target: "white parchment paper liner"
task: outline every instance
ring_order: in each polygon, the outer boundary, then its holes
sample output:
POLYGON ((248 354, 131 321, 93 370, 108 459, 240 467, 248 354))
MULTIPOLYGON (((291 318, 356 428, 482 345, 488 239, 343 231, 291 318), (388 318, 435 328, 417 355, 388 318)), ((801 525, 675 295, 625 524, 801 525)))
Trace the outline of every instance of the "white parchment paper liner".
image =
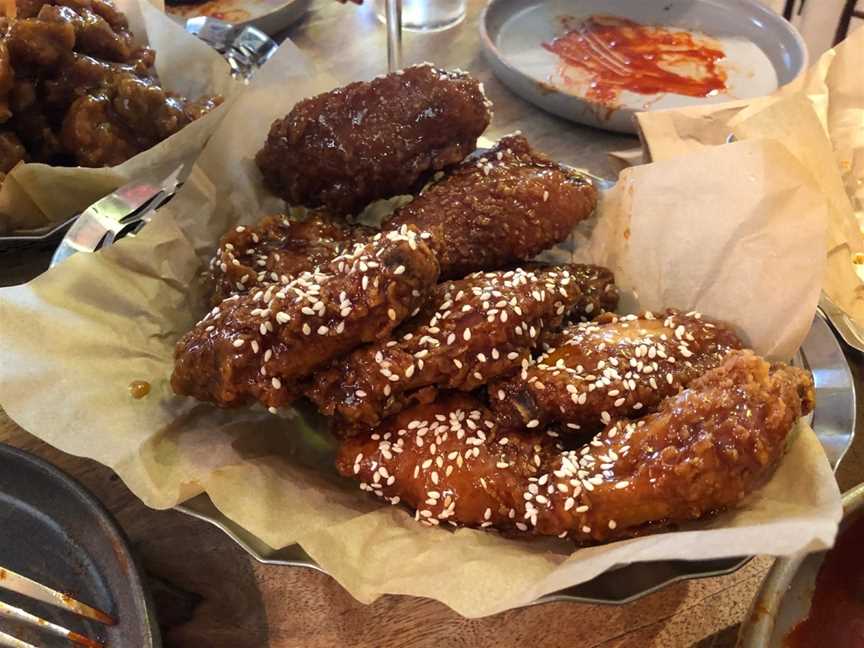
POLYGON ((769 97, 710 106, 640 113, 637 120, 646 149, 652 160, 666 160, 711 146, 723 146, 730 134, 737 140, 772 139, 780 141, 810 172, 829 202, 829 226, 826 244, 827 263, 823 287, 827 296, 859 325, 864 327, 864 265, 852 263, 853 259, 864 252, 864 240, 861 230, 864 225, 864 28, 859 28, 845 41, 822 55, 817 63, 796 81, 769 97))
MULTIPOLYGON (((331 442, 316 419, 292 411, 275 418, 258 409, 227 411, 173 396, 168 383, 175 340, 204 312, 205 289, 198 278, 220 235, 233 223, 251 223, 280 204, 264 192, 252 159, 273 118, 287 112, 295 101, 338 84, 286 43, 231 108, 181 192, 142 233, 93 255, 77 255, 26 285, 0 290, 0 401, 9 415, 27 430, 65 451, 93 458, 113 468, 146 505, 164 509, 206 490, 221 511, 273 547, 297 542, 358 599, 368 602, 387 592, 437 598, 465 616, 478 617, 523 604, 544 593, 582 582, 615 566, 641 560, 714 558, 758 553, 782 555, 831 545, 840 515, 839 494, 829 466, 814 433, 802 423, 775 477, 741 507, 687 530, 579 550, 560 540, 516 541, 473 530, 450 531, 420 527, 404 509, 380 505, 334 473, 331 442), (149 397, 134 401, 127 392, 131 380, 147 380, 153 385, 149 397)), ((812 318, 821 283, 828 207, 816 181, 784 146, 775 141, 751 141, 625 171, 616 189, 604 198, 600 220, 581 229, 574 240, 594 230, 577 254, 612 266, 622 285, 648 307, 697 308, 735 324, 760 352, 786 358, 800 345, 812 318)), ((554 253, 570 258, 566 244, 554 253)), ((342 81, 358 78, 348 69, 342 81)))
MULTIPOLYGON (((136 155, 120 165, 104 168, 62 167, 36 163, 19 163, 7 176, 0 187, 0 234, 19 233, 36 230, 64 221, 96 201, 134 178, 160 179, 183 161, 192 160, 198 155, 226 112, 227 107, 220 107, 153 147, 136 155)), ((221 94, 228 100, 240 86, 231 78, 229 68, 222 56, 202 41, 190 34, 157 7, 143 0, 117 0, 117 5, 127 16, 138 44, 149 44, 156 52, 156 69, 163 87, 194 99, 206 94, 221 94)))

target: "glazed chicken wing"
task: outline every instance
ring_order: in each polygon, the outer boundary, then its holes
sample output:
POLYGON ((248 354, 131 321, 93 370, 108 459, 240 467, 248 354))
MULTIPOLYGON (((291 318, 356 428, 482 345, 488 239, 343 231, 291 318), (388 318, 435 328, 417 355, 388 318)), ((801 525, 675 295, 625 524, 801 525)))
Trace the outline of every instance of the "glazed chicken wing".
POLYGON ((463 72, 450 72, 422 64, 366 82, 356 82, 298 103, 286 117, 273 123, 266 142, 255 158, 267 187, 290 204, 310 207, 325 206, 340 214, 357 213, 374 200, 411 192, 421 175, 459 162, 475 149, 477 139, 489 124, 490 112, 481 85, 463 72))
POLYGON ((625 416, 646 414, 659 404, 662 399, 678 392, 707 370, 719 365, 730 350, 742 348, 741 342, 727 326, 706 320, 697 313, 684 314, 671 310, 657 317, 649 313, 619 317, 609 314, 596 321, 572 325, 558 335, 547 336, 546 341, 554 346, 515 376, 489 386, 490 403, 497 416, 508 425, 544 426, 554 422, 566 424, 565 429, 593 432, 613 419, 625 416))
POLYGON ((84 96, 122 76, 134 76, 146 79, 152 79, 152 60, 138 60, 122 64, 103 61, 81 54, 73 53, 63 64, 52 78, 42 80, 40 87, 40 99, 44 106, 45 110, 62 118, 69 107, 77 98, 84 96))
POLYGON ((581 322, 588 321, 608 312, 614 312, 618 306, 619 298, 619 291, 614 281, 614 274, 608 269, 601 266, 586 264, 574 264, 569 266, 571 274, 581 289, 582 295, 567 317, 568 321, 581 322))
POLYGON ((397 331, 396 338, 361 348, 317 374, 307 394, 325 414, 336 415, 352 424, 375 425, 384 417, 403 408, 413 400, 431 401, 438 387, 470 391, 497 377, 511 373, 528 360, 543 331, 560 323, 581 296, 578 284, 573 280, 569 266, 553 266, 545 269, 504 271, 472 274, 465 279, 438 284, 423 311, 397 331))
POLYGON ((0 123, 24 146, 25 160, 56 165, 106 166, 118 164, 165 139, 219 105, 222 97, 204 97, 194 102, 160 88, 153 66, 155 54, 149 48, 136 46, 125 15, 109 0, 16 0, 17 17, 0 20, 0 123))
POLYGON ((15 80, 14 75, 14 71, 11 64, 9 51, 7 46, 5 40, 0 39, 0 124, 8 121, 12 114, 9 103, 9 96, 13 89, 15 80))
POLYGON ((75 44, 75 30, 72 23, 42 20, 37 17, 16 20, 12 22, 7 37, 7 44, 14 69, 44 68, 50 70, 56 68, 72 50, 75 44))
POLYGON ((362 343, 386 338, 399 323, 416 312, 426 299, 437 278, 438 266, 433 253, 418 232, 406 229, 379 234, 365 244, 359 244, 313 272, 304 272, 291 281, 275 283, 251 293, 233 296, 223 301, 178 342, 175 354, 175 368, 171 382, 175 392, 226 407, 240 406, 258 400, 272 409, 289 403, 300 393, 302 381, 318 368, 362 343))
POLYGON ((83 6, 73 9, 66 6, 57 6, 45 4, 40 10, 37 16, 38 20, 44 23, 68 24, 73 28, 75 36, 75 48, 78 52, 110 61, 125 62, 133 50, 132 35, 124 29, 116 30, 101 16, 88 7, 83 6))
POLYGON ((443 179, 425 190, 410 203, 394 213, 384 227, 399 227, 407 223, 435 234, 442 278, 460 278, 474 271, 498 270, 529 259, 567 238, 575 226, 593 212, 597 202, 597 190, 580 174, 565 168, 532 149, 525 138, 518 134, 502 138, 496 146, 481 157, 468 159, 443 179))
POLYGON ((450 395, 432 404, 413 407, 386 421, 374 433, 342 440, 337 459, 338 471, 361 481, 361 488, 396 504, 401 502, 416 510, 416 519, 429 524, 446 523, 573 538, 577 543, 594 543, 635 535, 672 523, 693 520, 734 505, 767 480, 781 459, 786 440, 797 418, 812 410, 814 394, 811 376, 803 370, 782 365, 773 366, 749 352, 734 351, 718 366, 692 382, 688 389, 663 401, 657 412, 637 421, 622 419, 612 423, 581 450, 562 450, 552 437, 534 432, 516 432, 500 427, 490 412, 469 395, 450 395))
POLYGON ((63 122, 61 140, 65 149, 75 155, 77 163, 83 166, 112 166, 123 162, 137 153, 147 149, 177 132, 202 114, 221 104, 221 98, 208 98, 203 105, 171 94, 149 80, 130 75, 113 77, 107 84, 73 102, 63 122))
POLYGON ((342 218, 334 217, 324 210, 316 210, 303 221, 289 220, 285 215, 267 216, 255 227, 237 226, 222 237, 219 248, 210 265, 212 274, 216 282, 214 305, 233 294, 242 294, 260 286, 282 281, 285 276, 291 279, 303 272, 312 270, 373 236, 374 230, 360 226, 348 226, 342 218))

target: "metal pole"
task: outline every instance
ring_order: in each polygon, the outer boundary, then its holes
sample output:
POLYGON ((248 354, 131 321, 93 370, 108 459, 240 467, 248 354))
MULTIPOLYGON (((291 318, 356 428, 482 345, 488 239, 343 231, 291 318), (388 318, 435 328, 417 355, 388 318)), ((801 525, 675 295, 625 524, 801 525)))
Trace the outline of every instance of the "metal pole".
POLYGON ((387 36, 388 71, 392 73, 402 68, 402 0, 385 0, 385 9, 387 36))

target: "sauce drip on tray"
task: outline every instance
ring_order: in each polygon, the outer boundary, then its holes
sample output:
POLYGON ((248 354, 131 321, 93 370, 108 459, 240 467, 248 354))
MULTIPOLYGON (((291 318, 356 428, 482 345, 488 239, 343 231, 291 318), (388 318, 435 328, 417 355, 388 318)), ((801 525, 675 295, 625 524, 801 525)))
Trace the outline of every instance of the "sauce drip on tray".
POLYGON ((619 93, 625 90, 641 94, 673 93, 698 97, 708 96, 726 89, 726 73, 718 63, 725 55, 718 42, 700 39, 690 32, 640 24, 626 19, 608 16, 593 16, 577 21, 571 18, 562 18, 567 33, 542 46, 562 59, 559 75, 567 82, 581 82, 587 85, 586 97, 607 105, 613 104, 619 93))
POLYGON ((864 550, 864 514, 841 534, 834 549, 828 553, 819 571, 808 617, 796 626, 784 640, 784 648, 812 648, 822 646, 833 646, 849 648, 864 648, 864 550))

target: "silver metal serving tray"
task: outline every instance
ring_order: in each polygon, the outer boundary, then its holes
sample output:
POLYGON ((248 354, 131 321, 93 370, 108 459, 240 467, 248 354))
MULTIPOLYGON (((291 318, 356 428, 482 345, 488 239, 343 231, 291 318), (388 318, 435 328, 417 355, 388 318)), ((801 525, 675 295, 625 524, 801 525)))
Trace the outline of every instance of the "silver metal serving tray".
MULTIPOLYGON (((810 331, 793 363, 807 368, 813 373, 816 390, 816 409, 810 422, 823 446, 830 463, 835 469, 853 440, 856 416, 856 403, 854 382, 841 346, 820 312, 815 318, 810 331)), ((683 580, 719 576, 734 572, 749 561, 750 557, 699 561, 676 560, 634 563, 602 574, 588 582, 541 597, 534 604, 558 601, 569 601, 599 604, 624 604, 656 591, 672 583, 683 580)), ((298 544, 274 550, 219 512, 205 493, 177 507, 179 511, 208 522, 221 529, 255 559, 263 563, 324 570, 311 559, 298 544)))

